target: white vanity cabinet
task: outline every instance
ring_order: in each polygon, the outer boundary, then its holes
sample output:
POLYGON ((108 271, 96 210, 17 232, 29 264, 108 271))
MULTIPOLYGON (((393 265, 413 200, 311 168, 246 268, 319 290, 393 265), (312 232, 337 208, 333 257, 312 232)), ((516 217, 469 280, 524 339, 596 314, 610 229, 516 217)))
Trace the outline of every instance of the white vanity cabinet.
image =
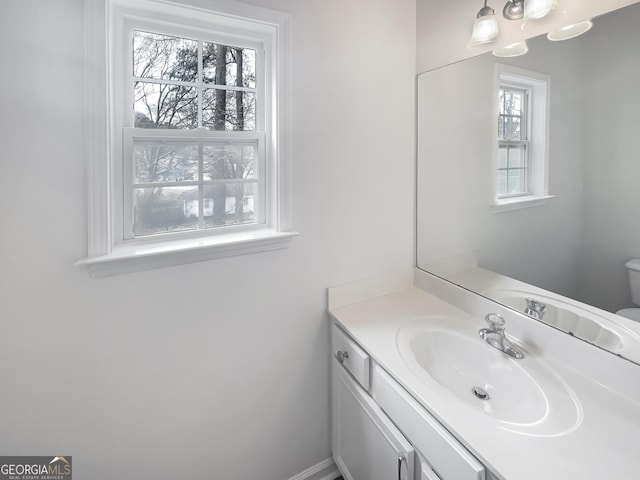
POLYGON ((370 367, 369 356, 354 342, 334 325, 332 335, 332 346, 334 353, 332 364, 332 394, 333 398, 332 413, 332 448, 335 461, 346 480, 414 480, 414 449, 369 395, 370 367))
POLYGON ((332 445, 334 460, 346 480, 485 480, 485 467, 388 374, 370 358, 368 354, 341 329, 335 323, 332 327, 332 445))

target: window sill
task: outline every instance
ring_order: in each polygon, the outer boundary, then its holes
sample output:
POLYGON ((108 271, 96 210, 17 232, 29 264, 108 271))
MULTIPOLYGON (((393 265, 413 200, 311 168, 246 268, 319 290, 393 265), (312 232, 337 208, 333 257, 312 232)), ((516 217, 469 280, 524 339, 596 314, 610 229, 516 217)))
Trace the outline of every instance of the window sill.
POLYGON ((269 230, 248 233, 165 242, 150 243, 142 245, 115 246, 110 254, 100 256, 83 258, 75 262, 74 266, 88 267, 92 277, 97 278, 133 272, 227 257, 243 255, 285 248, 289 247, 293 238, 299 234, 295 232, 277 232, 269 230))
POLYGON ((555 198, 555 195, 528 195, 530 196, 516 197, 498 200, 490 206, 493 213, 500 213, 508 211, 541 206, 545 204, 550 199, 555 198))

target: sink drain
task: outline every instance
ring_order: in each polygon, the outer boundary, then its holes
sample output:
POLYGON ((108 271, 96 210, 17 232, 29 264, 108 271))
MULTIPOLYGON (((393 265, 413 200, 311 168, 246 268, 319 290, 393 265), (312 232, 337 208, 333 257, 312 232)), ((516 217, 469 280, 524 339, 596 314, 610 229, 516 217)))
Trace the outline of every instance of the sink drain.
POLYGON ((473 387, 472 390, 473 394, 478 398, 482 400, 486 400, 490 399, 490 397, 488 393, 483 389, 479 387, 473 387))

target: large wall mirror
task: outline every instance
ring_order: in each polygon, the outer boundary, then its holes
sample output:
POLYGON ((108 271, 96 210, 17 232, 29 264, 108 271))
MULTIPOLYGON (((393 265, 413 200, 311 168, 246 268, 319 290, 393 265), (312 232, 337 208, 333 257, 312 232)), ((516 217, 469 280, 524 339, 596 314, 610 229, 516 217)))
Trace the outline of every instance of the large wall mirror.
POLYGON ((418 75, 417 260, 421 268, 622 357, 640 364, 640 323, 615 313, 624 308, 640 307, 632 302, 627 261, 640 258, 640 27, 640 2, 593 19, 593 27, 583 35, 564 41, 550 41, 546 35, 528 40, 528 53, 515 57, 498 57, 489 53, 418 75))

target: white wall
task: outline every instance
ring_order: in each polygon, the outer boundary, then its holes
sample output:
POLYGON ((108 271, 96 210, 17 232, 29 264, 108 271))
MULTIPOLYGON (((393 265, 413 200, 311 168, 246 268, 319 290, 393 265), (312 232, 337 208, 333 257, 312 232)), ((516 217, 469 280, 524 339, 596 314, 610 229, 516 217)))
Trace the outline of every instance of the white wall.
POLYGON ((415 27, 415 0, 256 0, 252 2, 293 14, 293 144, 294 226, 301 234, 290 249, 94 280, 71 264, 86 253, 86 204, 82 146, 83 0, 11 0, 3 2, 0 30, 2 77, 2 167, 0 190, 2 228, 0 286, 0 452, 6 455, 73 455, 76 477, 95 480, 188 478, 193 479, 284 480, 329 457, 329 361, 325 287, 409 267, 413 264, 413 207, 415 27))
POLYGON ((581 276, 581 299, 612 311, 632 305, 627 274, 624 263, 631 258, 640 258, 640 155, 638 146, 640 91, 640 63, 638 53, 640 42, 640 4, 612 14, 600 20, 591 35, 585 37, 587 54, 585 60, 587 93, 584 99, 591 114, 586 119, 586 145, 583 216, 585 220, 581 276))
POLYGON ((417 72, 423 72, 492 50, 497 46, 507 45, 528 38, 532 38, 548 31, 605 13, 638 2, 638 0, 559 0, 559 13, 521 28, 522 21, 510 21, 502 18, 502 10, 507 0, 489 0, 488 5, 494 9, 498 18, 500 35, 496 43, 468 49, 467 45, 475 18, 483 4, 483 0, 458 0, 454 2, 435 2, 431 0, 417 0, 417 72))

